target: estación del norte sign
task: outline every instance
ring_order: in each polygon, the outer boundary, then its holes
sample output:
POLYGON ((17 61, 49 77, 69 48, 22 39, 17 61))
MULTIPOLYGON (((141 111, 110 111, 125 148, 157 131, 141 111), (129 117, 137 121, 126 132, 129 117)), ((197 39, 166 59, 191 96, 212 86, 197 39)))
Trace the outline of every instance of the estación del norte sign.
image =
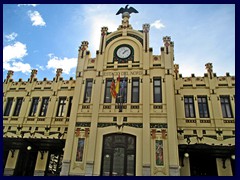
POLYGON ((117 75, 115 76, 119 75, 119 73, 120 73, 120 76, 122 76, 127 75, 125 76, 132 75, 143 75, 143 71, 124 71, 122 72, 107 72, 103 72, 103 76, 110 76, 115 75, 113 76, 117 75))

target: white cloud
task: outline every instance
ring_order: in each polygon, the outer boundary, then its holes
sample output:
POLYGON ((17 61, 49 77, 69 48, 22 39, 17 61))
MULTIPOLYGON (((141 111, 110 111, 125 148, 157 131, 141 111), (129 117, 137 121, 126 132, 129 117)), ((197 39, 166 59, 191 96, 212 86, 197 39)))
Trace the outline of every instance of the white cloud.
POLYGON ((3 63, 3 68, 7 70, 13 70, 15 72, 19 72, 19 71, 23 73, 27 74, 31 72, 31 68, 30 64, 26 63, 18 62, 13 62, 12 64, 8 63, 3 63))
POLYGON ((18 34, 14 32, 8 35, 5 35, 5 37, 7 41, 11 41, 15 39, 18 35, 18 34))
POLYGON ((20 71, 23 73, 27 73, 31 72, 31 68, 30 64, 21 62, 19 61, 17 63, 17 60, 23 60, 21 59, 27 55, 28 55, 26 45, 20 42, 15 42, 15 44, 6 46, 3 49, 3 69, 6 70, 12 70, 16 72, 20 71))
POLYGON ((45 70, 44 66, 42 66, 38 64, 35 66, 39 67, 37 69, 39 68, 41 70, 45 70))
POLYGON ((109 5, 91 5, 87 4, 89 5, 84 6, 84 10, 85 18, 84 23, 85 21, 87 25, 90 25, 89 30, 90 37, 89 42, 89 46, 90 50, 93 50, 94 52, 99 49, 100 40, 101 34, 101 27, 107 26, 108 28, 108 32, 112 32, 117 30, 118 26, 121 24, 121 20, 119 17, 115 16, 114 15, 116 13, 113 8, 109 8, 109 5), (109 16, 109 14, 114 14, 112 15, 114 16, 109 16))
POLYGON ((68 74, 69 74, 71 69, 76 67, 77 65, 77 58, 67 58, 65 57, 62 59, 53 55, 54 54, 49 54, 49 58, 50 58, 46 67, 48 68, 46 69, 51 69, 51 68, 55 70, 58 68, 62 68, 63 69, 63 73, 68 74))
POLYGON ((21 59, 25 56, 27 55, 27 50, 26 45, 21 43, 22 42, 16 42, 15 44, 6 46, 3 49, 3 62, 7 62, 17 59, 21 59))
POLYGON ((18 4, 18 7, 23 6, 31 6, 35 7, 40 4, 18 4))
POLYGON ((35 11, 31 12, 33 11, 28 11, 28 15, 33 23, 31 24, 34 26, 44 26, 47 24, 45 22, 38 11, 35 11))
POLYGON ((151 24, 151 27, 153 27, 157 29, 161 29, 165 27, 165 26, 160 20, 156 20, 155 22, 151 24))

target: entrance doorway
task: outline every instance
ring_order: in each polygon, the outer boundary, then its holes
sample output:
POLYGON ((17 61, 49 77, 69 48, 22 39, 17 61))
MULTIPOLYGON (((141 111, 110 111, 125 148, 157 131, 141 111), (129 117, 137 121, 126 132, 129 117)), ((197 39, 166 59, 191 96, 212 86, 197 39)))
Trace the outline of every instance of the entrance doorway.
POLYGON ((32 176, 34 175, 34 171, 37 157, 37 153, 39 153, 35 150, 30 150, 32 151, 25 149, 21 149, 19 153, 17 162, 16 167, 14 172, 14 176, 32 176))
POLYGON ((216 158, 212 156, 208 156, 205 154, 206 155, 198 154, 190 154, 190 166, 191 176, 216 176, 218 175, 217 172, 216 158))
POLYGON ((101 176, 135 176, 136 153, 136 137, 132 135, 126 134, 108 134, 103 137, 103 144, 102 159, 101 172, 101 176))

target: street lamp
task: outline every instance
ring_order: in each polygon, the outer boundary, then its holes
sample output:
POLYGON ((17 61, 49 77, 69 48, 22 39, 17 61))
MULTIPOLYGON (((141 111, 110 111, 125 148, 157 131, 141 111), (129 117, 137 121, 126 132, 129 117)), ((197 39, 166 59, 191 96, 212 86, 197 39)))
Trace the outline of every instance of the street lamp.
POLYGON ((31 146, 28 146, 27 149, 28 150, 30 151, 32 148, 31 146))
POLYGON ((188 158, 189 156, 189 154, 188 153, 184 153, 184 157, 188 158))

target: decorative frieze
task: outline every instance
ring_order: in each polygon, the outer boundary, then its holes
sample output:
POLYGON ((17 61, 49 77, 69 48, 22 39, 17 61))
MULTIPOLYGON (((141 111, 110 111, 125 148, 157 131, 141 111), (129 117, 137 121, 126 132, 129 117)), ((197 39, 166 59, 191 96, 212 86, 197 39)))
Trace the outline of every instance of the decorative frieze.
POLYGON ((150 123, 150 128, 167 128, 167 123, 150 123))

